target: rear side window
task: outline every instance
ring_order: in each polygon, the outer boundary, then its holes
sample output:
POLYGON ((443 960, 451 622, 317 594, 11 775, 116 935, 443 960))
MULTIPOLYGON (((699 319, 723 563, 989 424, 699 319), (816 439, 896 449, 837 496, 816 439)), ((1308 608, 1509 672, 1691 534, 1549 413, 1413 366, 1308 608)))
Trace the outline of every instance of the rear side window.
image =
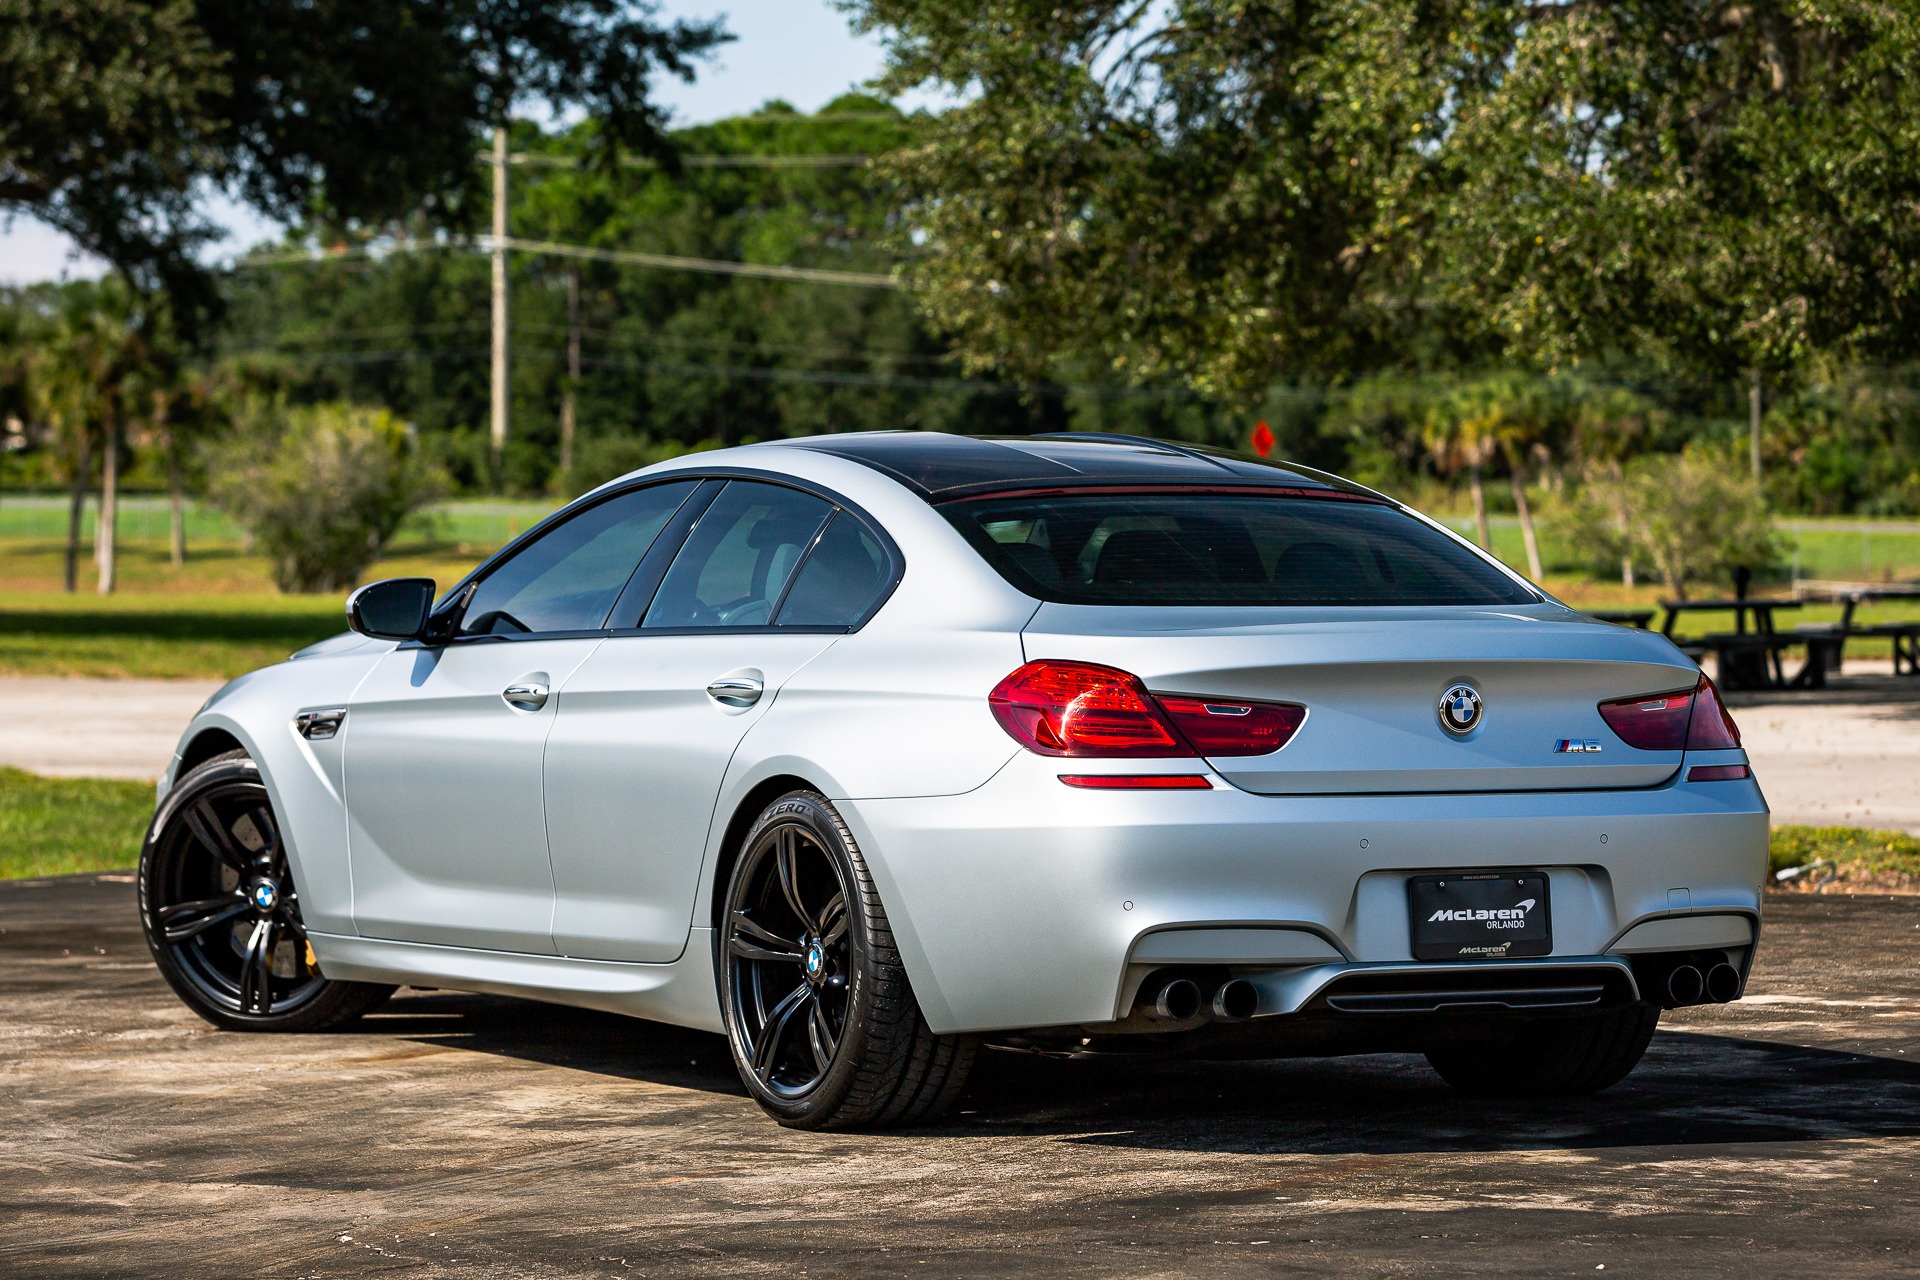
POLYGON ((1062 603, 1182 606, 1377 606, 1522 604, 1536 602, 1537 595, 1440 532, 1385 503, 1254 494, 1126 493, 1083 492, 1019 498, 987 498, 944 504, 941 510, 1011 583, 1028 594, 1062 603))
POLYGON ((644 629, 769 626, 773 611, 797 565, 834 508, 822 499, 783 486, 732 480, 698 521, 673 561, 641 624, 644 629))
POLYGON ((853 517, 842 511, 836 514, 801 568, 779 612, 777 622, 783 626, 852 626, 865 616, 891 582, 891 562, 883 546, 853 517))
POLYGON ((621 494, 579 511, 515 552, 479 583, 463 612, 461 633, 506 635, 592 630, 602 627, 615 600, 657 535, 698 484, 694 481, 654 485, 621 494))

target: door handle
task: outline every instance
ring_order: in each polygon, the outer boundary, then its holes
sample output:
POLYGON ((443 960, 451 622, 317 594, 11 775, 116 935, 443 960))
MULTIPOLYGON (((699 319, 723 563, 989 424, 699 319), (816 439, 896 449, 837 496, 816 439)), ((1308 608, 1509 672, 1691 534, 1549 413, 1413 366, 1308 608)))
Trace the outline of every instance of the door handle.
POLYGON ((530 680, 510 684, 503 690, 502 697, 509 705, 521 710, 537 710, 543 707, 549 698, 549 688, 546 684, 530 680))
POLYGON ((764 682, 757 678, 742 676, 726 676, 714 679, 706 688, 708 696, 725 705, 738 708, 750 707, 758 701, 764 690, 764 682))

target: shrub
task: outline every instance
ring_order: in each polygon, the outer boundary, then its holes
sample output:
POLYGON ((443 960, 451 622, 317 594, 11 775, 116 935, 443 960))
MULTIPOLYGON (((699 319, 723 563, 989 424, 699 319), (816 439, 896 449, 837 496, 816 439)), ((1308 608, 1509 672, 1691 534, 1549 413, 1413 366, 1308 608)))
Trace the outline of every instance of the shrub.
POLYGON ((1783 552, 1758 486, 1740 464, 1711 449, 1695 445, 1680 455, 1647 455, 1628 462, 1623 469, 1593 476, 1558 520, 1566 540, 1592 559, 1596 568, 1630 565, 1651 570, 1674 596, 1685 598, 1689 582, 1728 575, 1739 566, 1762 572, 1780 565, 1783 552))
POLYGON ((339 592, 352 586, 410 513, 439 496, 448 487, 443 472, 418 456, 403 426, 386 412, 333 404, 249 414, 252 420, 210 452, 208 498, 249 531, 256 547, 271 559, 276 585, 284 592, 339 592))

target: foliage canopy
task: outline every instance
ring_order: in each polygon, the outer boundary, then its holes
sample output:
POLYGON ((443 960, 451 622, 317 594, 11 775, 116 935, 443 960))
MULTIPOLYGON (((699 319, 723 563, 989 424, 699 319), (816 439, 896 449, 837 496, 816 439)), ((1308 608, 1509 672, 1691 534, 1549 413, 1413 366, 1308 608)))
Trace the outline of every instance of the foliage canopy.
POLYGON ((185 329, 218 308, 218 293, 193 252, 218 234, 194 208, 207 185, 226 187, 271 216, 295 222, 315 215, 346 224, 388 221, 432 202, 459 216, 478 180, 473 158, 486 130, 524 101, 584 110, 600 122, 601 159, 623 146, 672 162, 662 113, 648 98, 649 77, 664 72, 692 79, 692 61, 724 38, 717 22, 657 24, 647 0, 350 0, 0 0, 0 209, 31 212, 122 269, 141 290, 165 288, 185 329))
POLYGON ((896 159, 918 255, 910 274, 973 366, 1034 371, 1062 351, 1081 354, 1136 379, 1171 370, 1212 391, 1264 386, 1285 376, 1427 362, 1531 361, 1548 367, 1618 354, 1655 359, 1687 375, 1722 379, 1739 370, 1799 371, 1815 361, 1904 356, 1920 328, 1920 10, 1862 0, 1174 0, 843 1, 858 25, 888 44, 887 88, 937 87, 961 98, 925 140, 896 159))

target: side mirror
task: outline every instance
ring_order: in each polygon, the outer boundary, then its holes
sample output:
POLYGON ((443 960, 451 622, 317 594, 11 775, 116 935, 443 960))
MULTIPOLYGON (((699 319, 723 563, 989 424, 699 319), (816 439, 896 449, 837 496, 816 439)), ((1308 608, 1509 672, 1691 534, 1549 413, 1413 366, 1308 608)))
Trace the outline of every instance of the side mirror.
POLYGON ((419 639, 424 633, 436 590, 435 580, 423 578, 398 578, 371 583, 354 591, 347 600, 346 609, 349 625, 353 631, 374 638, 394 640, 419 639))

